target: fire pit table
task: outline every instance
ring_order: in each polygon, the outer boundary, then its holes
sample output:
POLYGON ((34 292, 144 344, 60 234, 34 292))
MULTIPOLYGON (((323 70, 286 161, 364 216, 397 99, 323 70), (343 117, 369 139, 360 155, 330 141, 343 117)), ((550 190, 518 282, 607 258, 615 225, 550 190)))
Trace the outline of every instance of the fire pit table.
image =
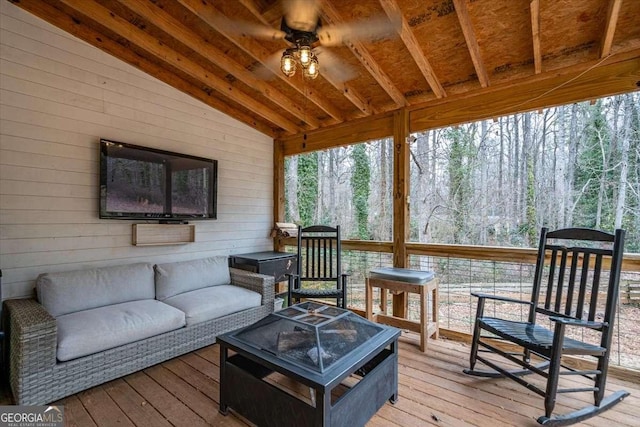
POLYGON ((347 310, 306 301, 274 313, 250 326, 217 337, 220 347, 220 413, 227 415, 229 407, 259 426, 363 426, 388 399, 392 404, 397 401, 398 361, 397 339, 401 332, 397 329, 373 323, 347 310), (309 387, 311 400, 286 390, 268 378, 274 371, 309 387))

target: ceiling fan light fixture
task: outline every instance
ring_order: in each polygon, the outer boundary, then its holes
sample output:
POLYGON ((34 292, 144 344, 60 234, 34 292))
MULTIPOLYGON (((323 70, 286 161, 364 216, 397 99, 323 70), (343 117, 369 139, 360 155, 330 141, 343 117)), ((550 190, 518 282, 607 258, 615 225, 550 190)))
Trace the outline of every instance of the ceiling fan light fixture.
POLYGON ((319 66, 318 61, 316 56, 312 54, 310 58, 309 64, 308 66, 304 68, 303 73, 304 77, 305 77, 312 80, 317 78, 319 74, 319 66))
POLYGON ((287 77, 291 77, 295 75, 296 69, 296 61, 294 57, 290 51, 286 50, 283 54, 281 61, 281 70, 287 77))
POLYGON ((298 48, 298 50, 299 60, 301 65, 305 68, 308 67, 312 59, 313 54, 311 50, 311 47, 307 45, 303 45, 298 48))

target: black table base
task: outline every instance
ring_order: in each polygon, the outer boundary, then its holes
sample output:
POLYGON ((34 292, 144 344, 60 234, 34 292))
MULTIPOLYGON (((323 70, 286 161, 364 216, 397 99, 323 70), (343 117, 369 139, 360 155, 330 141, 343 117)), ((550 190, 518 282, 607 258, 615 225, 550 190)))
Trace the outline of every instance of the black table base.
POLYGON ((220 413, 227 415, 229 407, 257 425, 267 427, 300 426, 344 426, 352 427, 363 426, 387 400, 395 404, 398 396, 398 351, 396 338, 387 347, 372 349, 370 356, 362 364, 345 368, 327 388, 296 376, 296 380, 301 381, 315 391, 315 406, 266 381, 265 377, 275 370, 288 377, 287 371, 271 366, 260 358, 258 354, 245 353, 242 349, 234 348, 235 354, 229 357, 229 348, 226 343, 220 341, 220 413), (360 379, 333 402, 332 391, 342 383, 340 382, 353 374, 360 379))

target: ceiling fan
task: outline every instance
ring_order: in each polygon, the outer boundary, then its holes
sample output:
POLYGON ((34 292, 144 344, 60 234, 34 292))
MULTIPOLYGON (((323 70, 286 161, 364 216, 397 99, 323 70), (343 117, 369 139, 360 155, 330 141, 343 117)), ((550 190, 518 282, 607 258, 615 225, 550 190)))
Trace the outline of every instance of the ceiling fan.
POLYGON ((279 29, 263 25, 240 21, 226 21, 225 28, 231 32, 271 40, 286 40, 290 46, 283 51, 279 51, 269 60, 265 61, 266 68, 273 71, 278 67, 285 76, 292 77, 300 66, 305 79, 316 79, 320 72, 318 56, 322 57, 323 73, 336 82, 345 82, 355 77, 356 73, 348 64, 341 63, 340 59, 324 48, 341 45, 356 40, 371 40, 396 35, 401 27, 401 15, 390 17, 386 15, 361 21, 334 25, 323 25, 320 19, 320 0, 282 0, 283 15, 279 29))

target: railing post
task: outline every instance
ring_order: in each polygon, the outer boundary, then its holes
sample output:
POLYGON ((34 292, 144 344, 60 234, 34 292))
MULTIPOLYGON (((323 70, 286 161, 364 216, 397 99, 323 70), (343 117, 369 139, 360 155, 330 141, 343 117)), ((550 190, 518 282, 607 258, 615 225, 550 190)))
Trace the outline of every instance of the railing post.
MULTIPOLYGON (((409 229, 409 213, 408 196, 410 175, 409 170, 409 148, 408 144, 409 128, 409 112, 405 109, 394 112, 394 142, 393 195, 393 255, 394 267, 406 268, 408 264, 408 256, 406 242, 409 229)), ((406 317, 407 311, 407 297, 405 292, 393 296, 393 316, 406 317)))
MULTIPOLYGON (((285 161, 284 150, 284 145, 282 141, 274 140, 273 151, 273 207, 273 225, 277 222, 284 222, 285 218, 285 169, 284 165, 285 161)), ((285 245, 280 237, 276 235, 273 239, 274 250, 279 251, 284 251, 285 245)))

